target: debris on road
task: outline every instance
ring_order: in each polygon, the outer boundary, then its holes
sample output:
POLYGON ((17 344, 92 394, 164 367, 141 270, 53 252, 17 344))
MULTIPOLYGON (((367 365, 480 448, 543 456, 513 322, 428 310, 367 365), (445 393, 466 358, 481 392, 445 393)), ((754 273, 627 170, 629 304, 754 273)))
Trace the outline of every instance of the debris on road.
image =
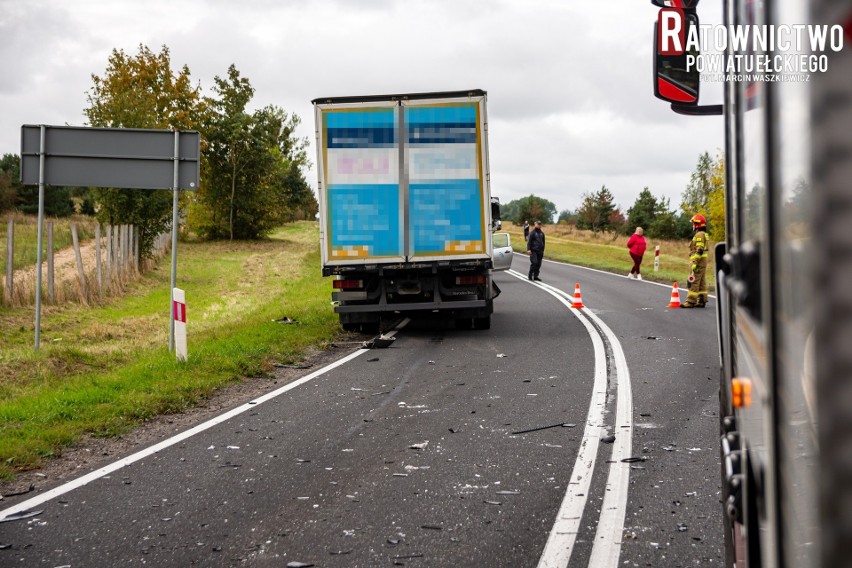
POLYGON ((440 525, 429 524, 425 524, 420 527, 424 529, 437 530, 443 530, 443 527, 440 525))
POLYGON ((11 514, 4 517, 0 519, 0 523, 19 520, 30 518, 41 514, 44 510, 40 510, 36 511, 23 511, 11 514))
POLYGON ((341 550, 337 551, 330 551, 329 554, 332 555, 345 555, 349 554, 353 551, 351 550, 341 550))
POLYGON ((498 506, 502 505, 502 502, 497 501, 493 501, 485 500, 483 502, 490 505, 494 505, 498 506))
POLYGON ((521 492, 516 490, 501 490, 496 492, 497 495, 520 495, 521 492))
POLYGON ((374 358, 367 359, 367 362, 378 362, 380 359, 378 357, 374 357, 374 358))
POLYGON ((502 353, 500 353, 495 356, 498 358, 504 358, 508 356, 502 353))
POLYGON ((682 523, 678 523, 677 527, 679 532, 685 532, 688 530, 688 526, 686 524, 682 523))
POLYGON ((637 457, 633 456, 635 457, 630 457, 622 459, 621 462, 624 463, 630 463, 641 462, 646 461, 647 458, 643 457, 637 457))
POLYGON ((396 338, 392 336, 386 336, 382 334, 378 336, 371 340, 363 342, 362 347, 366 349, 383 348, 387 348, 394 342, 396 338))
POLYGON ((5 497, 20 496, 31 492, 35 490, 35 484, 30 484, 28 488, 24 490, 19 491, 5 494, 6 496, 0 495, 0 501, 5 497))
POLYGON ((512 431, 511 435, 517 435, 522 434, 560 427, 571 428, 576 426, 576 424, 570 423, 557 423, 551 425, 543 426, 529 429, 513 432, 512 431))
POLYGON ((613 444, 616 438, 614 435, 608 435, 602 438, 601 437, 601 442, 607 444, 613 444))
POLYGON ((427 447, 429 442, 425 441, 420 443, 409 445, 409 449, 419 450, 423 450, 427 447))
POLYGON ((293 364, 288 364, 274 363, 273 366, 277 368, 300 369, 308 369, 312 367, 312 365, 303 363, 293 364))
POLYGON ((305 563, 296 561, 292 561, 287 564, 287 568, 311 568, 315 566, 315 564, 311 563, 305 563))

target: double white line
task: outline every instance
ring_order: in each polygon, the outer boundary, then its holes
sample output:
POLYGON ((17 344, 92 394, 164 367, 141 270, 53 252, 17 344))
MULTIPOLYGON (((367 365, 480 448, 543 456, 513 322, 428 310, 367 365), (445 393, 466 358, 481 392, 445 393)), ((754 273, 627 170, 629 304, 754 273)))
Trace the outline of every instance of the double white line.
MULTIPOLYGON (((620 342, 610 328, 587 308, 572 309, 569 300, 573 297, 566 292, 537 281, 536 286, 553 296, 570 310, 585 327, 592 340, 595 356, 595 371, 593 389, 582 440, 567 489, 549 537, 538 564, 539 568, 567 568, 573 550, 588 497, 601 437, 605 431, 604 418, 607 388, 607 356, 604 341, 608 342, 612 356, 617 395, 616 420, 612 433, 615 437, 603 501, 588 566, 617 568, 620 555, 628 494, 630 464, 621 461, 631 456, 633 427, 632 416, 632 394, 629 371, 620 342)), ((525 281, 529 280, 523 275, 510 269, 509 274, 525 281)))

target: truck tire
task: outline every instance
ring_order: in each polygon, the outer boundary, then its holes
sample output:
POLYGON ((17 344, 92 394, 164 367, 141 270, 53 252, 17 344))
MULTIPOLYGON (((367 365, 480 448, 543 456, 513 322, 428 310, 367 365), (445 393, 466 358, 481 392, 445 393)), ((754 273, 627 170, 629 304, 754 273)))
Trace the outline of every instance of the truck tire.
POLYGON ((481 330, 486 330, 490 329, 491 325, 491 316, 489 315, 484 317, 478 318, 474 318, 473 325, 474 329, 481 330))
POLYGON ((349 332, 355 332, 359 331, 360 325, 359 323, 341 323, 341 326, 344 331, 349 332))

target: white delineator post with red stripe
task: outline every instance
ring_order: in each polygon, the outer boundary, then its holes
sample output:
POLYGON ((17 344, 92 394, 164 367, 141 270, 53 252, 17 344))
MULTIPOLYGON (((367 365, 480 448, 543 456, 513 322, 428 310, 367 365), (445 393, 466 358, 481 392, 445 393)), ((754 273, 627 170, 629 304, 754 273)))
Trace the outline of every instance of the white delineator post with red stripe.
POLYGON ((658 272, 659 270, 659 265, 660 247, 658 244, 655 248, 654 270, 654 272, 658 272))
POLYGON ((187 361, 186 311, 185 291, 178 288, 173 288, 173 308, 174 324, 175 350, 176 356, 178 361, 187 361))

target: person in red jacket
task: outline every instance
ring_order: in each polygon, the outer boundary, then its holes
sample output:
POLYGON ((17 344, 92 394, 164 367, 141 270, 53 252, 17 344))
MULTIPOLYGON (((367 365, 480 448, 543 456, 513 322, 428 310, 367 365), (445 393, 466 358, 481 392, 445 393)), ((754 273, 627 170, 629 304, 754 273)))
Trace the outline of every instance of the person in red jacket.
POLYGON ((640 271, 640 267, 646 247, 646 242, 643 234, 644 232, 642 227, 637 227, 634 234, 628 240, 627 245, 629 252, 634 264, 630 272, 627 276, 630 279, 642 280, 640 271))

